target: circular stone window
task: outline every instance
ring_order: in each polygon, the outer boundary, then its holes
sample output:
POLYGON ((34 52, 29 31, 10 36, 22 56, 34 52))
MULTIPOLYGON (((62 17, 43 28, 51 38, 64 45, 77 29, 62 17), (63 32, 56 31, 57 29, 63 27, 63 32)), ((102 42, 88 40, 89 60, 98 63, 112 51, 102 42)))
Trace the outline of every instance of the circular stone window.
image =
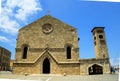
POLYGON ((45 23, 42 27, 42 31, 47 34, 53 31, 53 28, 51 24, 49 23, 45 23))

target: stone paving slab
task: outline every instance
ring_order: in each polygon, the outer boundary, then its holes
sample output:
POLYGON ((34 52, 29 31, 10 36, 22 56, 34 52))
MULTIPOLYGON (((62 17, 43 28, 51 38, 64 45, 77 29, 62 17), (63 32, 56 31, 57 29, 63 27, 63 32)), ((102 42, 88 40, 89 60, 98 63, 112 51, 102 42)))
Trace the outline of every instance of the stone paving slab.
POLYGON ((65 76, 61 75, 27 75, 29 76, 21 75, 14 75, 10 73, 0 73, 0 81, 120 81, 118 80, 119 76, 118 74, 114 74, 102 75, 89 75, 85 76, 75 75, 69 75, 65 76))

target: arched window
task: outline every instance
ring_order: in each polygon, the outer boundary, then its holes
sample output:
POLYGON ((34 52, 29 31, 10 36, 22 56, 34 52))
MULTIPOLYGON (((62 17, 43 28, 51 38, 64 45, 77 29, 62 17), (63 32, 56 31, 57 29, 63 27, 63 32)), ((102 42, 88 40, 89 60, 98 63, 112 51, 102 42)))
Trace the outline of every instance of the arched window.
POLYGON ((67 46, 66 51, 67 55, 67 59, 71 59, 71 46, 67 46))
POLYGON ((23 46, 23 54, 22 59, 27 59, 27 56, 28 46, 23 46))

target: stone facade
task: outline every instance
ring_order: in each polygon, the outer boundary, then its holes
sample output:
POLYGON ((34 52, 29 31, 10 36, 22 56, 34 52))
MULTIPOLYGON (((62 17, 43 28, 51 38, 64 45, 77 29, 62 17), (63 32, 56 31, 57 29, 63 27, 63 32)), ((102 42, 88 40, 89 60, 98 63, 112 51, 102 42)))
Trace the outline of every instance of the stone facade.
POLYGON ((13 71, 13 64, 14 60, 10 60, 10 71, 13 71))
POLYGON ((8 50, 0 46, 0 71, 6 71, 10 70, 10 64, 11 52, 8 50))
MULTIPOLYGON (((110 73, 110 69, 109 58, 110 57, 106 56, 106 58, 97 58, 97 57, 94 59, 81 59, 80 60, 79 55, 78 38, 77 29, 49 15, 47 15, 30 24, 20 29, 18 33, 18 36, 16 48, 15 60, 13 65, 14 65, 13 73, 16 74, 58 74, 77 75, 85 75, 90 74, 90 70, 92 73, 92 69, 88 69, 91 67, 94 70, 92 74, 103 74, 110 73), (96 70, 98 70, 101 72, 96 72, 96 70), (107 68, 106 69, 106 70, 103 69, 107 68)), ((92 29, 92 32, 97 30, 98 29, 102 29, 102 30, 104 29, 100 27, 92 29)), ((100 47, 98 47, 94 50, 99 50, 100 47)), ((109 55, 108 54, 106 51, 105 54, 105 55, 109 55)), ((106 44, 104 47, 108 48, 107 47, 106 44)), ((99 41, 99 40, 100 39, 96 40, 99 41)))

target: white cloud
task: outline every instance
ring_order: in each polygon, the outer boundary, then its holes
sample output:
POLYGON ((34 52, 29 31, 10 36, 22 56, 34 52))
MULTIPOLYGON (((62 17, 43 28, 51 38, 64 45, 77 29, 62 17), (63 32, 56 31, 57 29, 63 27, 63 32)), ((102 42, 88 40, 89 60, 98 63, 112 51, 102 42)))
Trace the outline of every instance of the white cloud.
POLYGON ((25 22, 25 24, 28 20, 28 17, 37 13, 37 11, 41 11, 42 10, 39 0, 2 0, 1 10, 0 21, 0 31, 7 33, 13 34, 17 33, 17 32, 21 25, 20 21, 25 22))
POLYGON ((35 13, 39 10, 43 10, 40 8, 36 6, 38 5, 34 0, 28 1, 30 0, 24 0, 24 1, 19 3, 18 6, 19 8, 16 15, 15 15, 18 19, 23 20, 25 20, 28 14, 31 15, 29 14, 34 14, 35 13), (27 4, 26 5, 26 3, 27 3, 27 4))
POLYGON ((110 61, 111 65, 114 66, 119 65, 120 61, 120 58, 111 58, 110 61))
POLYGON ((9 42, 9 39, 5 38, 7 37, 1 36, 0 37, 0 41, 3 42, 9 42))
POLYGON ((101 1, 112 2, 120 2, 120 0, 85 0, 88 1, 101 1))
POLYGON ((5 15, 1 17, 1 19, 0 30, 4 32, 12 34, 16 33, 20 25, 19 23, 14 20, 11 19, 7 16, 5 15))
POLYGON ((1 0, 0 2, 0 16, 1 14, 1 0))

